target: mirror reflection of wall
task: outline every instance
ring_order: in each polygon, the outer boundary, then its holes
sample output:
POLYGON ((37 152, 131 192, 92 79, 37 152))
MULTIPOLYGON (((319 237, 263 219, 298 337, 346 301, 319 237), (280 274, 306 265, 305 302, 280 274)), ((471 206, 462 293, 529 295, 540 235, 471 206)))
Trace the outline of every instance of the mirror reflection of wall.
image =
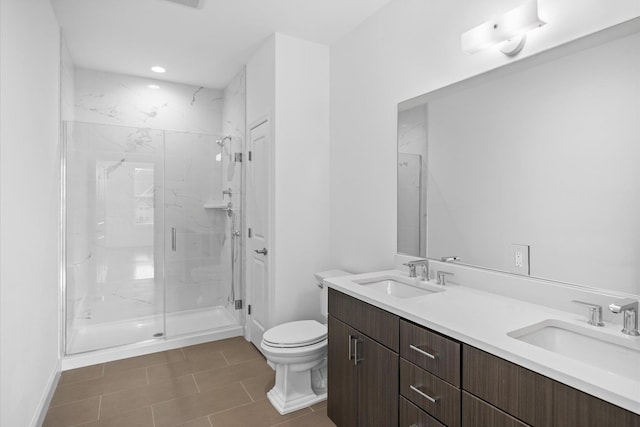
MULTIPOLYGON (((530 246, 530 267, 532 276, 635 294, 640 293, 640 145, 640 34, 636 29, 603 41, 602 34, 588 45, 581 41, 565 47, 561 56, 556 49, 522 61, 525 65, 499 70, 416 99, 399 104, 399 129, 423 128, 428 120, 427 131, 422 140, 428 151, 427 255, 432 258, 455 254, 466 264, 512 272, 514 244, 530 246), (427 120, 421 116, 428 104, 427 120)), ((398 221, 412 216, 403 209, 416 209, 399 204, 398 221)), ((406 144, 399 131, 399 151, 403 153, 406 144)), ((399 249, 406 247, 399 223, 399 249)))

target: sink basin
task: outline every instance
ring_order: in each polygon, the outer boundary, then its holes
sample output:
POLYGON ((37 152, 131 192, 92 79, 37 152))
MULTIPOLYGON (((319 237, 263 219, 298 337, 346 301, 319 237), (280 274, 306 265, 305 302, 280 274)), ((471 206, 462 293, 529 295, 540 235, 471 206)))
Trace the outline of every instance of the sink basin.
POLYGON ((508 333, 509 336, 516 339, 593 366, 615 374, 635 380, 640 382, 640 339, 627 339, 623 336, 618 337, 587 327, 580 326, 558 320, 549 319, 508 333))
POLYGON ((407 282, 412 280, 391 276, 385 276, 367 279, 357 280, 354 283, 368 287, 368 288, 390 296, 402 299, 413 298, 432 294, 444 291, 444 289, 436 288, 430 285, 421 285, 421 287, 414 286, 411 282, 407 283, 407 282))

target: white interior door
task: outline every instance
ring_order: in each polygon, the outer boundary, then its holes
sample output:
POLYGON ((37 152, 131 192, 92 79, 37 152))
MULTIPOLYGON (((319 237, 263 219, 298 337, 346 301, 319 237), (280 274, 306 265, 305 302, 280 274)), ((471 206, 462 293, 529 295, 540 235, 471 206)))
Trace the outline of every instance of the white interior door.
POLYGON ((269 121, 264 121, 250 129, 249 147, 250 159, 247 163, 247 223, 252 232, 247 244, 248 252, 247 256, 248 264, 248 303, 251 308, 248 316, 249 336, 254 345, 259 349, 263 333, 269 327, 268 318, 269 281, 268 277, 269 237, 268 229, 269 219, 269 179, 270 125, 269 121))

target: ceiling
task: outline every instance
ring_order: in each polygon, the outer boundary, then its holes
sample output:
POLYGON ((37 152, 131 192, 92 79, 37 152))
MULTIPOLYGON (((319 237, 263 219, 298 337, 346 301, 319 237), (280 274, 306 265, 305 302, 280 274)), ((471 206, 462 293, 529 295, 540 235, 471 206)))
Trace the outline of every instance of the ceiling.
POLYGON ((310 41, 329 45, 341 38, 391 0, 202 0, 200 8, 196 9, 163 0, 51 0, 55 12, 75 65, 83 68, 148 77, 213 88, 223 88, 237 73, 269 35, 278 32, 310 41), (151 65, 163 65, 168 71, 161 76, 150 71, 151 65))

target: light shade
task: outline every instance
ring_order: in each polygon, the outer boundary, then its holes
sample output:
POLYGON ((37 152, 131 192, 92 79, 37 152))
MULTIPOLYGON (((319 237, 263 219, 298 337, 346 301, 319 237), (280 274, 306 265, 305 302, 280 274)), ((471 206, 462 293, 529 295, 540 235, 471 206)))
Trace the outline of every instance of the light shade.
MULTIPOLYGON (((475 53, 479 51, 506 41, 525 36, 528 31, 542 26, 546 23, 540 20, 538 16, 537 0, 526 0, 522 5, 498 17, 492 19, 466 32, 461 35, 461 42, 462 50, 468 53, 475 53)), ((518 44, 521 50, 523 42, 518 44)), ((513 52, 504 52, 507 54, 516 54, 513 52)))

